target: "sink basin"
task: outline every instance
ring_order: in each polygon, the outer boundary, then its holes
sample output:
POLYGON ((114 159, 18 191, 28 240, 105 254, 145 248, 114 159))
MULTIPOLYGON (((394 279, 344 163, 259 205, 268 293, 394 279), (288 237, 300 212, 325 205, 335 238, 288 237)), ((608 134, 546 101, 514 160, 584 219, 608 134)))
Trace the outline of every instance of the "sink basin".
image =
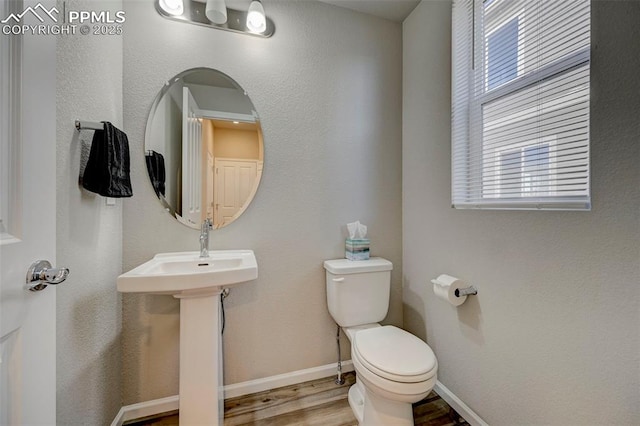
POLYGON ((176 295, 187 292, 200 291, 222 287, 228 287, 239 283, 253 280, 257 278, 257 264, 255 256, 252 250, 224 250, 209 252, 209 258, 201 259, 198 252, 161 253, 156 255, 150 260, 126 273, 119 276, 117 280, 117 288, 118 292, 141 293, 170 294, 176 295))

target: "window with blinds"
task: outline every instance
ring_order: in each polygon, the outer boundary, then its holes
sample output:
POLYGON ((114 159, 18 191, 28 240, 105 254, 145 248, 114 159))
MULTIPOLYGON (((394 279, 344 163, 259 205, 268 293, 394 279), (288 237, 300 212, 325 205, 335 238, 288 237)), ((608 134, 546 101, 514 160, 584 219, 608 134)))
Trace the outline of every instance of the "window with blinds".
POLYGON ((589 134, 590 0, 453 0, 452 137, 452 201, 455 208, 529 209, 590 209, 589 161, 589 134))

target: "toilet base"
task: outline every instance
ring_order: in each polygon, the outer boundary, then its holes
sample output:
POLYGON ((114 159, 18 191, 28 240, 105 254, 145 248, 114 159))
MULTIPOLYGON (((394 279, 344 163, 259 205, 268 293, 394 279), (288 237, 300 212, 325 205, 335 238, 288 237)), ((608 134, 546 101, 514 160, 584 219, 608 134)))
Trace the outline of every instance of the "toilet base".
POLYGON ((364 385, 356 378, 356 383, 349 388, 348 397, 349 404, 360 426, 414 426, 412 403, 394 401, 380 397, 372 392, 368 391, 364 385))
POLYGON ((362 385, 359 381, 356 380, 356 383, 350 387, 348 394, 348 401, 351 408, 357 420, 359 425, 363 424, 364 404, 364 399, 363 390, 361 389, 362 385))

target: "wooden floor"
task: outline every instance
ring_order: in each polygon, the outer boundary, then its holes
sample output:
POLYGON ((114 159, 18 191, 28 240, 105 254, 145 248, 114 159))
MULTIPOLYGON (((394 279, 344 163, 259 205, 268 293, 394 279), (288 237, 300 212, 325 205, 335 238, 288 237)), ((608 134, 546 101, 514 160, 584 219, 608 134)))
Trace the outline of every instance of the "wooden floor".
MULTIPOLYGON (((345 373, 346 384, 339 386, 334 383, 335 377, 327 378, 244 396, 229 399, 225 401, 225 415, 224 426, 241 426, 245 425, 266 426, 356 426, 357 422, 347 401, 348 388, 355 382, 355 373, 345 373)), ((468 426, 467 422, 436 394, 432 391, 429 396, 413 406, 415 426, 468 426)), ((178 426, 178 415, 176 411, 152 418, 135 420, 124 424, 131 426, 178 426)))

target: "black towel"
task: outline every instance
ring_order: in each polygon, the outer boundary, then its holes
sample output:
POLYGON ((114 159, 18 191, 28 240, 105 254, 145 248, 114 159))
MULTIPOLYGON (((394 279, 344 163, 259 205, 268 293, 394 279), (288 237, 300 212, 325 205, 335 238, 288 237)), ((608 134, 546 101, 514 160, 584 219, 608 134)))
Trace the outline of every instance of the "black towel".
POLYGON ((163 155, 155 151, 151 150, 146 154, 146 164, 153 188, 157 196, 165 196, 165 182, 166 178, 165 171, 165 167, 163 155))
POLYGON ((109 122, 103 122, 104 126, 103 130, 96 130, 94 134, 88 161, 83 175, 82 186, 86 189, 106 197, 119 198, 132 196, 132 190, 130 178, 130 161, 128 139, 125 133, 118 129, 109 122))

